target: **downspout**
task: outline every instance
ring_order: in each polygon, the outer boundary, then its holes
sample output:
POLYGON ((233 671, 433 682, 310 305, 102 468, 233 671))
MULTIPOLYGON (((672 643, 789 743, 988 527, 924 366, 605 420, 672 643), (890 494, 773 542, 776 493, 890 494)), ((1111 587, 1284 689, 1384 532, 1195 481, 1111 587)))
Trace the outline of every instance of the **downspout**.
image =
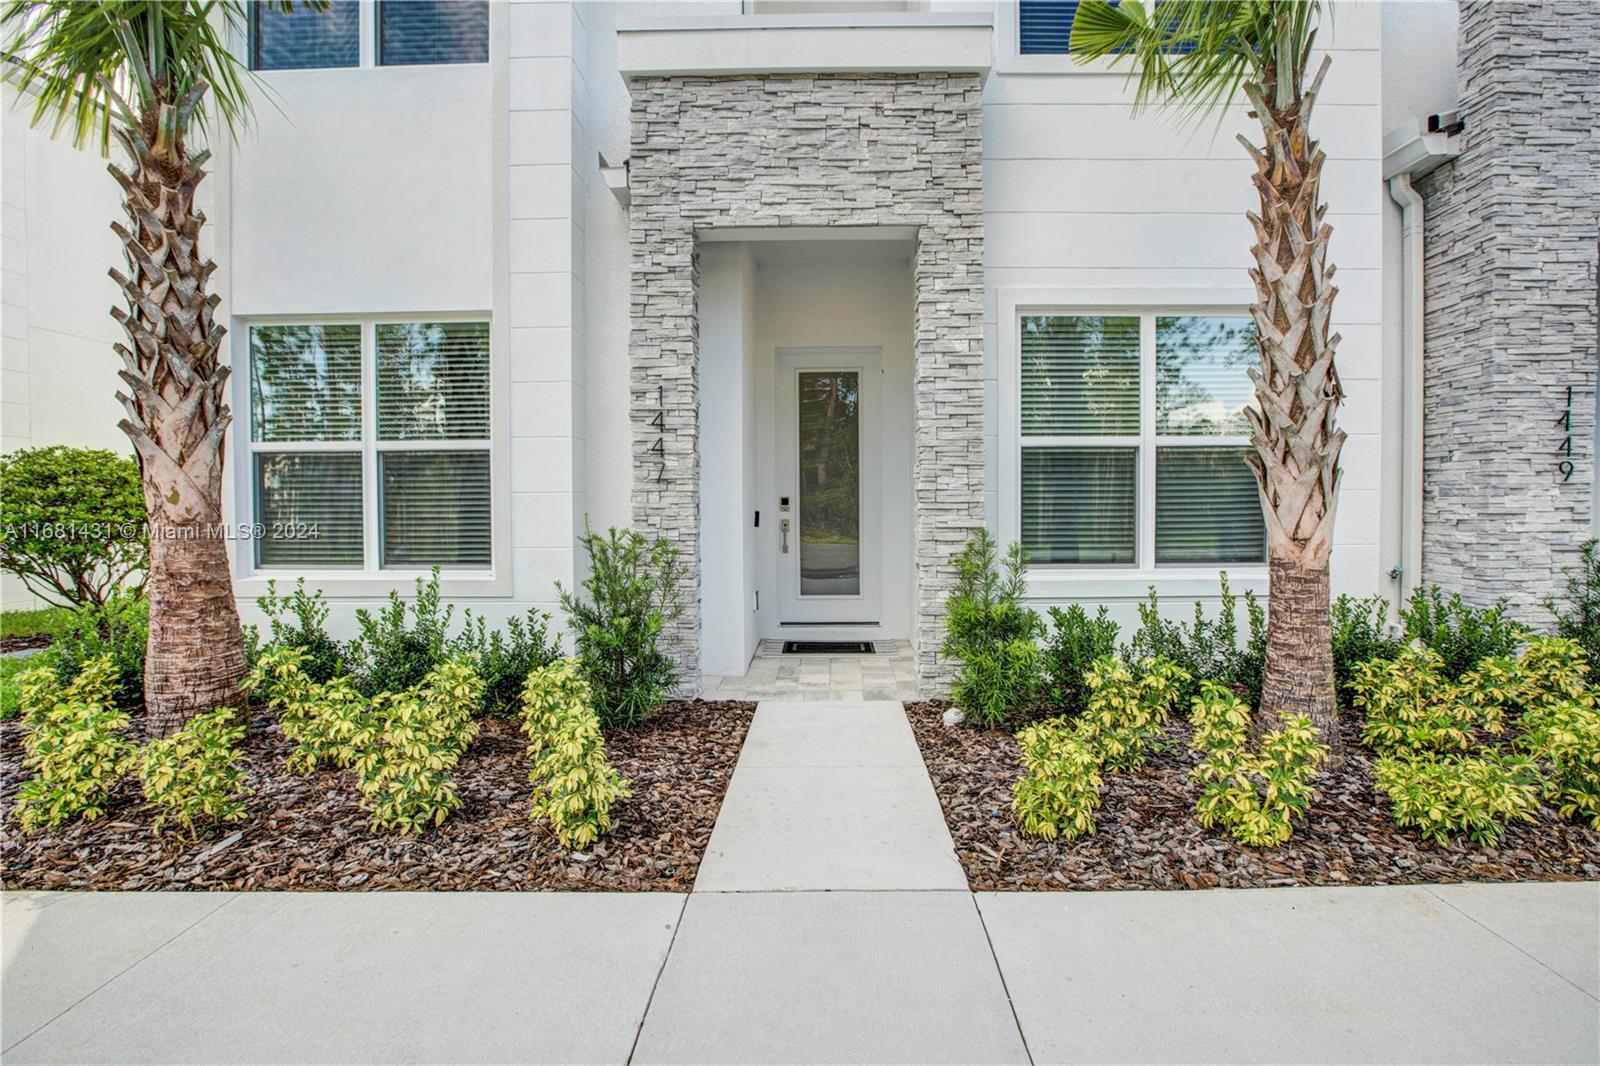
POLYGON ((1451 116, 1451 124, 1440 130, 1437 116, 1430 116, 1426 133, 1418 122, 1410 122, 1384 136, 1384 172, 1390 196, 1402 209, 1402 405, 1401 410, 1402 474, 1400 518, 1400 559, 1390 574, 1399 580, 1400 604, 1404 603, 1423 581, 1424 359, 1425 204, 1411 182, 1460 154, 1455 137, 1465 127, 1451 116))
POLYGON ((1388 180, 1388 192, 1401 209, 1402 244, 1401 257, 1402 283, 1402 402, 1401 415, 1402 459, 1401 551, 1398 569, 1400 602, 1403 606, 1422 579, 1423 398, 1424 198, 1413 188, 1409 172, 1400 172, 1388 180))

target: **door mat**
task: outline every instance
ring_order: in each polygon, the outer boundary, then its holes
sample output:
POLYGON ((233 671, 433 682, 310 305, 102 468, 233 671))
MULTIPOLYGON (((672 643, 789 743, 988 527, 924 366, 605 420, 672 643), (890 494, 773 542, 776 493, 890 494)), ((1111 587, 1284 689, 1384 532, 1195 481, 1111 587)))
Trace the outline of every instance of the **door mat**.
POLYGON ((870 642, 848 641, 784 641, 783 654, 875 654, 874 645, 870 642))

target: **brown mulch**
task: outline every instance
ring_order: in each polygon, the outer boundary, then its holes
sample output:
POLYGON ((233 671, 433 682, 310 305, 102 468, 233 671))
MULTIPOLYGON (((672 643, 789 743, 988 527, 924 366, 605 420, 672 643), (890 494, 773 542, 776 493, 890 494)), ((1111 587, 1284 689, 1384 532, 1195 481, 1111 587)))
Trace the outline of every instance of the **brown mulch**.
POLYGON ((1250 849, 1218 831, 1201 828, 1193 813, 1199 790, 1186 776, 1199 758, 1188 749, 1189 723, 1174 720, 1145 768, 1135 774, 1107 777, 1095 835, 1068 842, 1046 843, 1021 836, 1011 816, 1011 789, 1021 772, 1020 752, 1011 733, 943 725, 940 718, 948 702, 908 703, 907 712, 972 890, 1116 889, 1163 889, 1444 882, 1600 879, 1600 833, 1560 819, 1552 809, 1543 809, 1537 823, 1513 823, 1495 847, 1481 847, 1464 840, 1451 847, 1432 845, 1394 824, 1385 800, 1372 788, 1370 752, 1359 744, 1357 724, 1347 715, 1341 724, 1345 757, 1321 774, 1307 821, 1296 823, 1292 840, 1275 849, 1250 849))
POLYGON ((47 648, 53 642, 53 637, 48 634, 31 635, 12 636, 0 638, 0 654, 6 654, 19 651, 47 648))
POLYGON ((530 820, 527 745, 512 721, 489 719, 453 774, 465 805, 439 827, 419 837, 371 833, 350 772, 325 771, 299 777, 284 769, 292 746, 265 711, 254 714, 247 743, 250 818, 187 847, 154 833, 135 780, 123 781, 105 818, 26 836, 10 816, 16 790, 26 775, 22 769, 18 722, 0 724, 0 800, 6 817, 0 828, 0 865, 5 889, 232 890, 474 890, 687 891, 692 885, 756 705, 748 702, 696 702, 668 704, 643 727, 607 731, 608 755, 635 793, 612 808, 616 829, 585 854, 561 848, 547 824, 530 820))

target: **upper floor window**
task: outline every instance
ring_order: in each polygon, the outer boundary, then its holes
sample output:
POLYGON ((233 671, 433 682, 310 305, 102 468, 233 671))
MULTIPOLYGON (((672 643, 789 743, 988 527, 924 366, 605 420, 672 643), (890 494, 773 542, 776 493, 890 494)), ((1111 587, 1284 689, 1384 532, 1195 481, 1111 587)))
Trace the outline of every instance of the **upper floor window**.
POLYGON ((1068 54, 1071 29, 1078 4, 1077 0, 1019 0, 1019 50, 1021 54, 1068 54))
POLYGON ((256 540, 255 565, 264 568, 381 570, 432 568, 483 570, 492 567, 489 327, 483 321, 258 324, 250 327, 250 443, 254 520, 264 534, 256 540))
POLYGON ((359 4, 354 0, 333 0, 323 11, 299 3, 286 13, 280 5, 259 1, 252 4, 249 30, 251 68, 258 70, 352 67, 359 65, 359 4))
POLYGON ((1145 313, 1120 315, 1023 315, 1020 324, 1020 529, 1022 542, 1035 564, 1118 566, 1203 566, 1262 563, 1266 560, 1265 530, 1254 476, 1247 463, 1249 426, 1243 413, 1253 394, 1246 368, 1256 363, 1255 327, 1248 317, 1145 313))
POLYGON ((379 0, 377 7, 377 55, 379 65, 408 65, 488 62, 488 5, 486 0, 379 0))

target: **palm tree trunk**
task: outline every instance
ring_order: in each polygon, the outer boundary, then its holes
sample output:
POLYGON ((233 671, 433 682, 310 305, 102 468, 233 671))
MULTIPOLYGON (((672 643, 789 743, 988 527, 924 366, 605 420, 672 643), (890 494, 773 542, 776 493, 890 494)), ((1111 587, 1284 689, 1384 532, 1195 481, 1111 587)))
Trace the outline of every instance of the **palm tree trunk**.
POLYGON ((1256 234, 1251 274, 1258 297, 1252 310, 1260 336, 1261 367, 1250 371, 1259 410, 1249 409, 1254 453, 1248 457, 1256 476, 1268 529, 1269 591, 1266 667, 1262 700, 1254 721, 1261 732, 1278 726, 1284 713, 1308 713, 1328 744, 1336 744, 1328 569, 1344 432, 1334 425, 1342 392, 1333 360, 1340 337, 1329 332, 1335 268, 1326 259, 1331 231, 1319 196, 1325 155, 1309 134, 1310 115, 1328 65, 1326 60, 1305 95, 1287 101, 1275 100, 1267 85, 1251 84, 1245 87, 1266 136, 1264 149, 1244 142, 1256 163, 1255 183, 1261 212, 1248 215, 1256 234))
POLYGON ((125 364, 119 375, 130 391, 117 394, 128 416, 118 424, 132 441, 140 461, 150 527, 150 626, 145 670, 147 729, 151 736, 167 736, 197 714, 233 701, 247 667, 222 523, 223 437, 231 418, 226 399, 227 368, 217 358, 225 330, 212 317, 220 298, 205 291, 216 264, 202 258, 198 243, 205 216, 193 207, 208 152, 188 156, 179 134, 205 88, 202 84, 184 102, 162 104, 156 114, 147 114, 139 128, 115 131, 133 161, 129 172, 110 166, 122 189, 129 226, 111 226, 123 243, 130 276, 111 270, 128 304, 111 311, 128 333, 129 345, 115 345, 125 364))

